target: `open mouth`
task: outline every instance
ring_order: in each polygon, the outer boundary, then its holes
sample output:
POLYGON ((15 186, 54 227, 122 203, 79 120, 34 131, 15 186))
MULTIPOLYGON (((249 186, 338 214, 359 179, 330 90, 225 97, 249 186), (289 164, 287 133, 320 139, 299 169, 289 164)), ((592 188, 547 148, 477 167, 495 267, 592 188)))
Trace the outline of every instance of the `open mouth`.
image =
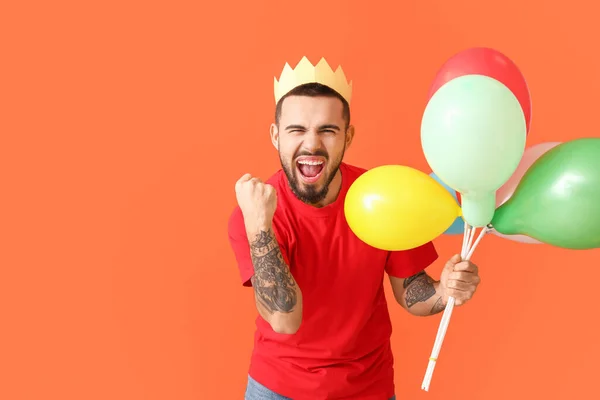
POLYGON ((303 157, 299 157, 296 162, 297 169, 302 180, 307 183, 313 183, 317 181, 321 176, 324 170, 325 161, 322 157, 307 156, 303 157))

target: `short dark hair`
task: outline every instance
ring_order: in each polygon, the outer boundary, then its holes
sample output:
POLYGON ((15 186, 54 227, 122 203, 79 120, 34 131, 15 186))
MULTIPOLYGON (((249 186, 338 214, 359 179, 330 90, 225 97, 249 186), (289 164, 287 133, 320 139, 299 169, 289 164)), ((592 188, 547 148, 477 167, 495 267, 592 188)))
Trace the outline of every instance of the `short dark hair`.
POLYGON ((281 114, 283 101, 290 96, 326 97, 334 97, 339 99, 343 105, 343 117, 346 123, 346 129, 350 124, 350 108, 348 103, 345 98, 338 93, 338 92, 327 86, 319 83, 308 83, 296 87, 282 97, 278 102, 276 106, 275 119, 275 123, 279 125, 281 114))

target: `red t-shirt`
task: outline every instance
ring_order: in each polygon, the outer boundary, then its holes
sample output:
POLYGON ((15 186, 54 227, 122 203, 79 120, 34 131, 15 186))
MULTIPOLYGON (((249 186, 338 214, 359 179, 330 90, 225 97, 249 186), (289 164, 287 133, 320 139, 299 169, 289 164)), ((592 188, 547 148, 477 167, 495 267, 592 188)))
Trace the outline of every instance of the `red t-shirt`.
MULTIPOLYGON (((267 181, 277 190, 278 202, 273 221, 273 228, 282 252, 303 295, 303 319, 299 330, 293 335, 277 334, 261 316, 257 317, 255 339, 249 374, 254 379, 273 391, 296 400, 345 399, 386 400, 394 395, 393 355, 390 344, 392 328, 383 287, 384 272, 396 277, 408 277, 426 268, 438 257, 432 242, 410 251, 391 252, 379 250, 366 244, 356 237, 346 222, 343 205, 349 186, 366 170, 342 163, 340 167, 342 178, 342 188, 335 202, 323 208, 312 207, 298 200, 289 188, 286 176, 281 169, 267 181)), ((243 285, 249 286, 253 270, 243 218, 240 209, 236 207, 229 221, 229 237, 238 265, 243 285)))

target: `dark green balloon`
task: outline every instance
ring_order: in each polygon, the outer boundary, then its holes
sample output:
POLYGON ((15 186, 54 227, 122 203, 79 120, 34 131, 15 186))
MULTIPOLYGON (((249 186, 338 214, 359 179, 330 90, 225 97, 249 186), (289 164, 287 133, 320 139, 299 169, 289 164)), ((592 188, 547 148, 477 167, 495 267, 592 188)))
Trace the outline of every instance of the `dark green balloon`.
POLYGON ((527 235, 544 243, 568 249, 585 249, 600 248, 600 138, 583 138, 560 144, 547 152, 532 165, 523 177, 512 197, 496 210, 492 223, 494 229, 500 233, 508 235, 517 234, 527 235))

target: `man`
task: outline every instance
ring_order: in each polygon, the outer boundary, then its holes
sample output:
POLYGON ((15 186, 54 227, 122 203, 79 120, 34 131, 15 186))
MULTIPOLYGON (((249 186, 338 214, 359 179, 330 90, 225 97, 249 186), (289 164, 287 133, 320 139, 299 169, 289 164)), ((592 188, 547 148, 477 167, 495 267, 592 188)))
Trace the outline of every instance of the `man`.
POLYGON ((435 281, 423 270, 438 258, 432 242, 408 251, 388 252, 370 247, 355 236, 346 223, 343 206, 347 189, 366 170, 343 163, 344 153, 351 144, 356 130, 350 123, 350 88, 340 68, 334 73, 323 59, 314 68, 305 57, 293 71, 287 64, 279 82, 275 81, 276 113, 270 132, 272 143, 278 151, 282 169, 265 182, 249 174, 244 174, 234 186, 238 204, 229 221, 229 237, 239 268, 243 285, 253 287, 258 313, 257 326, 245 400, 280 399, 306 400, 337 399, 382 400, 395 399, 393 357, 390 344, 391 324, 383 284, 385 272, 389 277, 396 301, 411 314, 422 316, 440 313, 451 295, 456 298, 456 305, 462 305, 472 297, 480 280, 476 266, 455 256, 448 261, 439 281, 435 281))

